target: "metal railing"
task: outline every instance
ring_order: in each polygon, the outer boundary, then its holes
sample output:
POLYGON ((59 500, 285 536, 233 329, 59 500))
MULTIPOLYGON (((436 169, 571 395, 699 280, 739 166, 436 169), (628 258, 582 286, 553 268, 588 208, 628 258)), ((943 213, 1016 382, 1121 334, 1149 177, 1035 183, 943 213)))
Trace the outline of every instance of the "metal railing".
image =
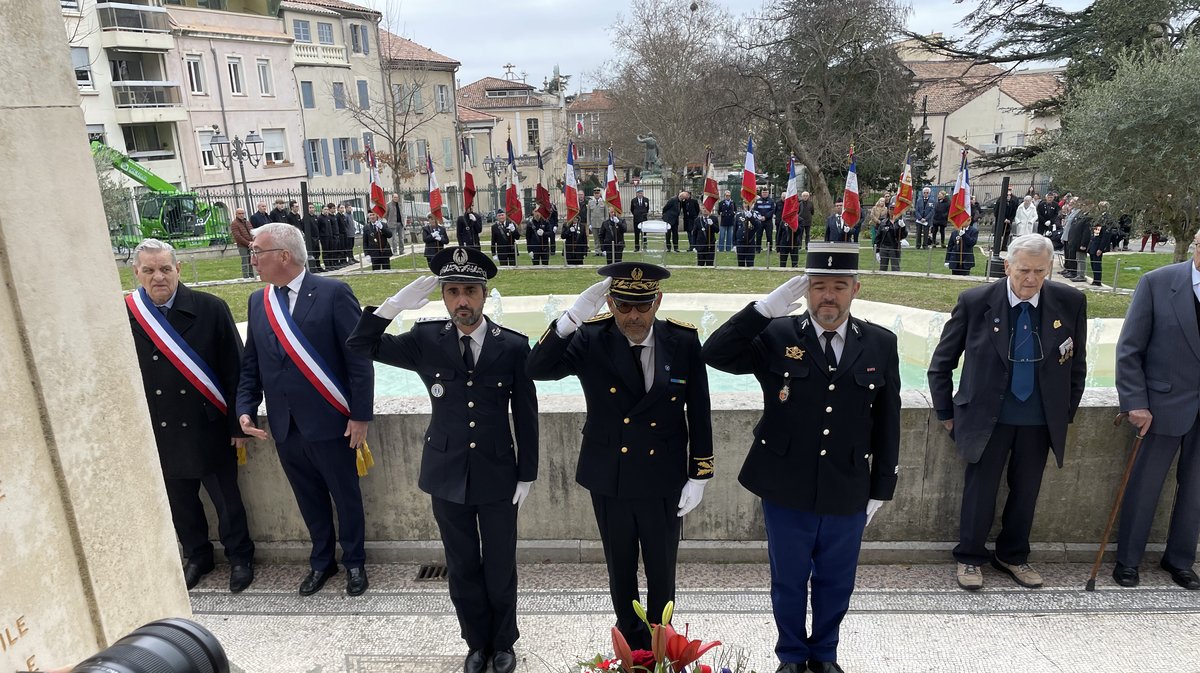
POLYGON ((170 20, 165 8, 154 6, 124 3, 104 2, 96 5, 97 13, 102 30, 120 30, 146 32, 170 32, 170 20))
POLYGON ((173 107, 181 105, 180 87, 177 82, 163 81, 119 81, 112 84, 114 100, 117 107, 122 108, 157 107, 173 107))

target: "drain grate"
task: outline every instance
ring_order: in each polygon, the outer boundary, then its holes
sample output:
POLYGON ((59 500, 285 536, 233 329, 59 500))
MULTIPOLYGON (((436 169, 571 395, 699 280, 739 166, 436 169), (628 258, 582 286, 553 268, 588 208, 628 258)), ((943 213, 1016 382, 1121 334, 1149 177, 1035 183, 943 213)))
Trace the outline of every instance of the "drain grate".
POLYGON ((422 564, 418 569, 414 581, 434 581, 445 580, 448 578, 446 566, 439 564, 422 564))

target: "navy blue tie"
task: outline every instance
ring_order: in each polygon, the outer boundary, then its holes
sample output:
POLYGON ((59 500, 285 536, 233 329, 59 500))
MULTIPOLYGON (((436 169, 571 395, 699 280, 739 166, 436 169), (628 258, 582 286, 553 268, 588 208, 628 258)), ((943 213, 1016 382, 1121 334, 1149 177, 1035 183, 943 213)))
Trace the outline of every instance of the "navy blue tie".
POLYGON ((1013 364, 1011 391, 1018 400, 1025 401, 1032 395, 1034 388, 1034 360, 1036 356, 1036 351, 1029 309, 1031 304, 1023 301, 1019 305, 1020 312, 1017 319, 1013 336, 1013 350, 1012 354, 1013 364))

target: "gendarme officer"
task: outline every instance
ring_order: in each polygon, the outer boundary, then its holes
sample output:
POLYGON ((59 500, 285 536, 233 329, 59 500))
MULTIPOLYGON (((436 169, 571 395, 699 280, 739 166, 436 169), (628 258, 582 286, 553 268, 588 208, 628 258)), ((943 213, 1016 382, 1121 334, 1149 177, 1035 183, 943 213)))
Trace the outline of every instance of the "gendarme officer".
POLYGON ((738 481, 762 500, 771 570, 771 596, 778 633, 776 651, 782 673, 839 673, 836 661, 840 623, 849 607, 864 526, 895 490, 900 430, 899 361, 896 335, 885 329, 850 316, 850 306, 858 291, 858 245, 812 243, 808 251, 806 275, 790 279, 765 298, 741 310, 711 336, 703 348, 704 360, 711 366, 735 374, 754 374, 763 389, 764 410, 738 481), (806 631, 806 610, 810 582, 812 597, 812 631, 806 631), (789 315, 806 295, 809 310, 797 316, 789 315))
POLYGON ((491 658, 494 673, 511 673, 517 664, 512 646, 519 637, 516 618, 517 573, 516 566, 517 513, 538 473, 538 428, 536 388, 524 370, 529 348, 527 337, 491 322, 483 313, 488 280, 496 275, 496 265, 476 248, 447 248, 429 260, 436 277, 419 277, 379 307, 365 311, 347 346, 381 362, 417 372, 429 391, 433 412, 426 434, 418 486, 431 495, 433 513, 443 541, 449 574, 449 591, 469 652, 464 663, 464 673, 484 673, 491 658), (416 323, 410 331, 396 337, 383 332, 399 312, 421 308, 440 281, 443 301, 451 318, 416 323))
POLYGON ((556 380, 574 374, 580 379, 588 408, 575 480, 590 491, 605 555, 617 626, 633 649, 650 649, 650 634, 631 606, 639 596, 637 572, 639 549, 646 569, 649 616, 657 623, 667 602, 674 600, 676 559, 682 517, 700 502, 706 480, 713 476, 713 453, 708 380, 695 325, 654 319, 661 301, 660 282, 671 274, 667 269, 647 263, 626 262, 603 266, 598 273, 610 277, 588 288, 568 311, 549 327, 529 356, 527 370, 535 380, 556 380), (605 303, 612 312, 592 318, 605 303))

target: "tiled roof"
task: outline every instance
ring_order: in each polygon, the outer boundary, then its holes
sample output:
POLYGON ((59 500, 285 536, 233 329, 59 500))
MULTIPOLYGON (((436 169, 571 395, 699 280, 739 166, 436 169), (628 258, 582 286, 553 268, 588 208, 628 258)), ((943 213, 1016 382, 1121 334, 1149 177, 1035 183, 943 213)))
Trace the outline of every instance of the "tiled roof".
POLYGON ((552 102, 557 101, 557 97, 540 94, 531 86, 522 82, 490 77, 486 77, 459 89, 459 103, 479 110, 530 107, 541 107, 552 102), (486 92, 499 90, 511 91, 518 90, 522 92, 517 95, 498 97, 488 97, 486 92))
POLYGON ((992 64, 977 64, 964 60, 940 60, 936 61, 907 61, 903 64, 911 71, 918 86, 915 97, 918 107, 923 98, 927 98, 927 109, 930 114, 950 114, 975 98, 983 91, 996 86, 1020 104, 1027 106, 1039 100, 1056 95, 1062 88, 1056 71, 1022 72, 1005 74, 1004 70, 992 64))
POLYGON ((384 57, 393 61, 404 61, 428 63, 438 63, 459 66, 460 62, 417 43, 389 32, 381 28, 380 31, 381 51, 384 57))
POLYGON ((608 91, 603 89, 597 89, 592 91, 579 93, 571 104, 567 106, 568 113, 597 112, 610 110, 614 107, 614 103, 609 95, 608 91))
POLYGON ((498 117, 475 109, 464 105, 459 104, 457 107, 459 120, 464 123, 492 122, 498 119, 498 117))
POLYGON ((1062 73, 1058 71, 1041 71, 1039 72, 1018 72, 1004 78, 1001 82, 1000 87, 1002 91, 1024 106, 1029 106, 1039 101, 1055 97, 1063 90, 1062 73))
POLYGON ((379 15, 380 13, 373 9, 342 0, 286 0, 290 3, 315 6, 329 9, 350 11, 369 14, 379 15))

